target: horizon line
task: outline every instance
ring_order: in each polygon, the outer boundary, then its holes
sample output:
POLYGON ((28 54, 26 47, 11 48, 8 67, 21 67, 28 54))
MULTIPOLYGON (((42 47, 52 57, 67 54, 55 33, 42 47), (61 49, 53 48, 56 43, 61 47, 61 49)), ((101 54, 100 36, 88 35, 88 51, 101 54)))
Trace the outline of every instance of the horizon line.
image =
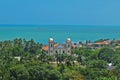
POLYGON ((89 24, 91 25, 79 24, 0 24, 0 26, 120 26, 120 25, 103 25, 101 24, 102 25, 98 25, 92 24, 94 25, 89 24))

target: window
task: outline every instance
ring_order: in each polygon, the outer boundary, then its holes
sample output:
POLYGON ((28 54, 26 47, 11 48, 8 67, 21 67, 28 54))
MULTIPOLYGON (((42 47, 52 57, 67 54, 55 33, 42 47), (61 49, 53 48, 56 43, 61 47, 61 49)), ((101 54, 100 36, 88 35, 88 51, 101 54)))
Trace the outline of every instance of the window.
POLYGON ((70 53, 70 51, 67 52, 70 53))
POLYGON ((52 47, 52 43, 50 46, 52 47))
POLYGON ((54 51, 49 51, 52 53, 54 51))
POLYGON ((58 53, 58 51, 55 52, 58 53))
POLYGON ((68 49, 70 46, 71 45, 68 45, 68 49))
POLYGON ((65 53, 65 51, 62 52, 65 53))

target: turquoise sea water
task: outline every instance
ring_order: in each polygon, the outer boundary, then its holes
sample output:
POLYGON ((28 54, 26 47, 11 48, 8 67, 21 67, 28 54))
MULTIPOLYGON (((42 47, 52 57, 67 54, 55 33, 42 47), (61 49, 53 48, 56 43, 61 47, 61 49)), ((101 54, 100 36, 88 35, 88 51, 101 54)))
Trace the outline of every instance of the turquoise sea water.
POLYGON ((40 25, 42 26, 0 26, 0 41, 7 40, 11 40, 17 38, 24 38, 28 40, 30 40, 32 38, 37 42, 45 43, 45 44, 47 43, 49 38, 52 37, 53 37, 55 41, 60 43, 64 43, 67 37, 70 37, 71 38, 73 42, 80 41, 90 40, 93 41, 103 38, 104 39, 108 38, 111 39, 115 38, 116 39, 120 39, 120 26, 84 26, 66 25, 62 26, 64 25, 53 25, 55 26, 49 25, 44 26, 40 25))

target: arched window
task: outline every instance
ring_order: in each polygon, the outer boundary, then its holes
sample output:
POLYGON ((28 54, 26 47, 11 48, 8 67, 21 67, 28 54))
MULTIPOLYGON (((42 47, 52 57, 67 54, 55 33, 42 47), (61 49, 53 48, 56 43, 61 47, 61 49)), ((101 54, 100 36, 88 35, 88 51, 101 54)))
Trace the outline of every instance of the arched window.
POLYGON ((50 52, 53 53, 52 49, 50 52))
POLYGON ((50 46, 53 47, 52 43, 50 46))
POLYGON ((55 52, 58 53, 58 51, 55 52))
POLYGON ((68 45, 68 49, 70 47, 69 43, 68 45))
POLYGON ((70 51, 67 52, 70 53, 70 51))

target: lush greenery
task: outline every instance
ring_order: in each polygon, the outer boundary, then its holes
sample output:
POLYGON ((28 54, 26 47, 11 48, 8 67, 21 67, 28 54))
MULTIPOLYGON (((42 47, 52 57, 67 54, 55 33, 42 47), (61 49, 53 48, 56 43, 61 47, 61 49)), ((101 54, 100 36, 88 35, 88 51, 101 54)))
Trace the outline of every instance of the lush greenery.
POLYGON ((0 80, 120 80, 120 62, 119 64, 120 58, 120 49, 117 49, 109 47, 104 47, 100 49, 92 49, 84 47, 85 48, 73 48, 72 50, 73 54, 71 55, 63 54, 49 55, 44 51, 42 49, 42 44, 34 42, 33 38, 29 41, 24 40, 26 39, 16 39, 12 41, 1 41, 0 44, 0 80), (113 67, 114 66, 116 67, 112 69, 108 69, 108 63, 113 63, 113 67), (20 57, 20 61, 15 58, 16 57, 20 57))

